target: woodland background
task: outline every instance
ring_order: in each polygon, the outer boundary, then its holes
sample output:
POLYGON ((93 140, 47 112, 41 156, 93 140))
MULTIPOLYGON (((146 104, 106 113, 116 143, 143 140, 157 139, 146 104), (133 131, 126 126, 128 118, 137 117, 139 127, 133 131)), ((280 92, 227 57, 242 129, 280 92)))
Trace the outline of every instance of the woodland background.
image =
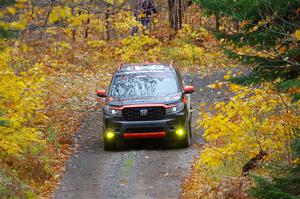
POLYGON ((300 182, 299 100, 300 20, 300 0, 198 0, 192 1, 178 0, 154 1, 158 14, 151 16, 150 28, 143 28, 132 13, 137 9, 138 1, 108 0, 0 0, 0 6, 0 185, 0 198, 47 198, 56 186, 64 169, 64 163, 76 148, 76 141, 73 137, 87 110, 96 109, 95 88, 105 88, 113 72, 119 63, 130 62, 174 62, 183 72, 188 71, 196 75, 204 75, 222 68, 227 70, 228 74, 221 80, 209 86, 212 89, 217 89, 228 94, 230 101, 216 103, 212 105, 200 104, 201 110, 197 127, 204 130, 205 143, 199 147, 199 157, 194 161, 192 173, 183 184, 181 198, 299 198, 300 182), (133 26, 139 26, 139 34, 131 36, 133 26), (239 71, 240 66, 246 67, 248 72, 239 71))

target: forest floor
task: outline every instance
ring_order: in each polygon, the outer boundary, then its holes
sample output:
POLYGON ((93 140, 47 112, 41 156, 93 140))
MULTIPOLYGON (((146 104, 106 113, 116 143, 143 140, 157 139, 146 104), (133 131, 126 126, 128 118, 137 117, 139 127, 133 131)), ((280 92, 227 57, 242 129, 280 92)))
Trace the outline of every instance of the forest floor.
POLYGON ((67 163, 64 176, 58 188, 52 197, 57 199, 78 198, 135 198, 139 199, 150 198, 160 198, 164 199, 173 198, 178 198, 181 191, 181 184, 184 178, 189 174, 192 162, 194 158, 198 153, 199 146, 203 141, 201 137, 202 131, 196 128, 196 122, 198 115, 198 110, 199 104, 204 102, 208 105, 216 101, 227 100, 221 93, 208 88, 207 86, 218 80, 221 81, 226 73, 225 69, 219 69, 209 74, 194 74, 184 73, 184 78, 187 84, 193 81, 196 92, 192 95, 193 117, 193 144, 190 148, 184 149, 167 149, 162 147, 161 143, 157 142, 153 142, 131 143, 127 148, 117 152, 107 152, 103 150, 103 144, 101 126, 101 112, 99 108, 96 110, 89 110, 87 115, 82 125, 75 136, 75 142, 79 144, 77 153, 73 155, 67 163))

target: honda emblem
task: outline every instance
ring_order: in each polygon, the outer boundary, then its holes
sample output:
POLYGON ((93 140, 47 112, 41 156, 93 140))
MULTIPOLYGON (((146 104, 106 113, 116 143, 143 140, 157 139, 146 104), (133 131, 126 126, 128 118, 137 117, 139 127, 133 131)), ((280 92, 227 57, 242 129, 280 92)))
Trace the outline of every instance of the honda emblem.
POLYGON ((146 109, 141 109, 140 111, 140 115, 143 116, 147 116, 148 112, 148 110, 146 109))

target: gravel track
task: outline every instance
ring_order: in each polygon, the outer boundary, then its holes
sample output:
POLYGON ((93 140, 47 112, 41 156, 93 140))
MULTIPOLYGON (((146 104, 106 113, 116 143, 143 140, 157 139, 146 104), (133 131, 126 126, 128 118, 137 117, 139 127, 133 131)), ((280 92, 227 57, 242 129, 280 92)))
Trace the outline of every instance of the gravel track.
MULTIPOLYGON (((196 153, 195 146, 185 149, 166 149, 158 142, 150 142, 134 143, 124 150, 115 152, 107 152, 103 150, 103 144, 101 128, 101 111, 97 110, 89 113, 80 129, 76 135, 80 146, 77 154, 73 155, 66 165, 66 172, 61 182, 60 186, 55 192, 54 198, 59 199, 78 199, 82 198, 87 199, 112 199, 110 198, 125 199, 129 198, 138 199, 169 199, 178 198, 181 183, 184 177, 188 175, 191 163, 196 153)), ((208 85, 223 77, 226 71, 219 70, 219 71, 211 75, 201 77, 197 75, 194 78, 190 75, 184 75, 185 82, 189 82, 193 79, 193 83, 196 89, 196 93, 192 95, 192 105, 194 109, 192 125, 193 125, 193 143, 200 143, 204 141, 201 138, 201 131, 195 129, 199 103, 204 102, 211 104, 215 101, 223 100, 221 94, 206 87, 208 85)))

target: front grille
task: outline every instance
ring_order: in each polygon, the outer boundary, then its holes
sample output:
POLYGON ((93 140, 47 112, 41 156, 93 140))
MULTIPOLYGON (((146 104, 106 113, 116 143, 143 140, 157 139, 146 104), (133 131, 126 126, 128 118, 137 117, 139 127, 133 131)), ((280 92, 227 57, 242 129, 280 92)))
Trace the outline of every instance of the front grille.
POLYGON ((126 133, 140 133, 155 132, 160 132, 165 130, 161 127, 152 127, 150 128, 128 128, 126 129, 126 133))
POLYGON ((165 114, 165 108, 163 107, 138 107, 134 108, 125 108, 122 113, 125 120, 130 121, 137 121, 154 120, 160 120, 164 118, 165 114), (146 109, 147 114, 141 114, 141 110, 145 112, 146 109))

